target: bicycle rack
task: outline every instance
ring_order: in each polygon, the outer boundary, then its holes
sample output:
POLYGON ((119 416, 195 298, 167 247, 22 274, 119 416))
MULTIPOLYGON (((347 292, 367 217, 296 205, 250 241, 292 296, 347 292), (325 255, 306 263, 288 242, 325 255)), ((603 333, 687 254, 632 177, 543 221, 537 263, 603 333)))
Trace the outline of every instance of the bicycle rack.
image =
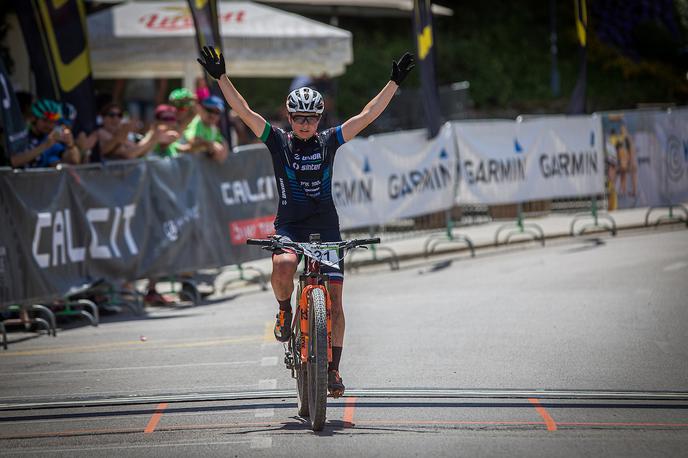
POLYGON ((473 242, 469 237, 461 234, 454 234, 454 223, 451 218, 451 214, 449 210, 445 211, 446 223, 446 231, 442 234, 436 234, 430 235, 424 244, 423 252, 425 258, 428 258, 435 250, 438 246, 444 243, 457 243, 466 244, 471 253, 471 257, 475 257, 475 251, 473 242))
POLYGON ((668 208, 668 215, 662 215, 658 217, 654 225, 657 226, 663 221, 674 221, 679 222, 683 221, 686 223, 686 227, 688 227, 688 208, 680 204, 670 204, 666 206, 654 207, 650 207, 647 212, 645 216, 645 226, 649 226, 649 222, 650 214, 655 210, 659 209, 668 208), (681 215, 674 215, 674 210, 675 208, 680 210, 685 213, 685 216, 681 215))
POLYGON ((67 300, 64 304, 64 309, 53 313, 57 316, 74 316, 76 315, 85 317, 90 321, 92 326, 97 327, 99 323, 99 312, 96 304, 89 300, 85 299, 79 299, 75 301, 71 301, 67 300), (90 312, 85 310, 85 308, 90 309, 90 312))
POLYGON ((34 317, 34 320, 38 322, 43 321, 47 326, 48 331, 50 336, 50 332, 52 329, 52 336, 56 338, 56 321, 55 314, 47 307, 43 305, 39 304, 35 304, 31 306, 31 310, 41 313, 45 314, 48 319, 44 320, 40 318, 34 317))
POLYGON ((29 307, 20 305, 9 305, 8 310, 18 311, 21 317, 17 318, 4 319, 0 323, 2 324, 3 342, 3 347, 7 350, 7 340, 4 323, 24 325, 25 329, 28 331, 32 325, 39 325, 45 328, 48 334, 56 337, 55 315, 46 307, 39 304, 35 304, 29 307), (31 317, 27 316, 29 310, 47 315, 47 320, 37 316, 31 317))
MULTIPOLYGON (((378 246, 374 245, 368 245, 368 249, 371 255, 371 261, 374 262, 384 261, 390 264, 390 270, 398 270, 400 267, 398 256, 392 248, 384 246, 378 246), (386 259, 378 258, 378 252, 383 252, 387 253, 389 257, 386 259)), ((362 252, 362 250, 352 250, 348 257, 352 271, 357 270, 364 261, 357 263, 353 263, 353 258, 355 254, 362 252)))
POLYGON ((235 266, 229 266, 228 270, 236 270, 238 273, 238 277, 225 280, 220 289, 221 293, 225 293, 231 283, 238 281, 242 281, 259 284, 262 291, 267 291, 268 287, 267 286, 266 276, 264 272, 258 268, 253 266, 244 266, 240 263, 235 266), (257 275, 249 278, 245 276, 245 271, 254 271, 257 275))
POLYGON ((616 236, 617 230, 615 221, 612 216, 605 212, 598 211, 597 204, 597 199, 594 195, 591 200, 591 209, 590 213, 581 213, 575 214, 570 226, 570 230, 569 232, 571 236, 579 235, 583 235, 584 232, 589 229, 603 229, 611 232, 612 236, 616 236), (589 217, 593 217, 593 223, 584 225, 576 235, 574 229, 576 222, 589 217), (608 221, 609 225, 605 224, 600 224, 600 218, 608 221))
POLYGON ((539 240, 544 247, 545 243, 545 237, 543 229, 538 224, 532 223, 524 223, 522 207, 522 203, 519 202, 517 206, 517 219, 515 223, 508 223, 500 226, 496 231, 494 241, 494 246, 499 246, 500 241, 499 236, 504 230, 511 229, 506 235, 504 240, 504 244, 508 244, 512 236, 524 234, 527 235, 532 236, 533 240, 539 240))

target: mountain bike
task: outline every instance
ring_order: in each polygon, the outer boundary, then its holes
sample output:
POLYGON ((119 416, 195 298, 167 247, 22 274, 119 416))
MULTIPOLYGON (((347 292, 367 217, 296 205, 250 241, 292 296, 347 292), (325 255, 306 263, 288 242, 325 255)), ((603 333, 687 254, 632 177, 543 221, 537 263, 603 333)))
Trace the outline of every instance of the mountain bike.
POLYGON ((274 253, 293 252, 304 257, 304 267, 299 279, 296 297, 298 312, 293 314, 291 338, 285 345, 285 364, 297 382, 298 408, 298 415, 309 418, 311 429, 317 432, 323 428, 326 416, 328 363, 332 361, 332 348, 331 301, 329 293, 329 276, 321 271, 321 266, 326 265, 339 269, 339 263, 356 248, 365 248, 369 245, 380 243, 380 238, 346 240, 337 242, 321 242, 319 234, 311 234, 308 242, 295 242, 275 236, 268 239, 248 239, 247 244, 261 246, 265 249, 274 253))

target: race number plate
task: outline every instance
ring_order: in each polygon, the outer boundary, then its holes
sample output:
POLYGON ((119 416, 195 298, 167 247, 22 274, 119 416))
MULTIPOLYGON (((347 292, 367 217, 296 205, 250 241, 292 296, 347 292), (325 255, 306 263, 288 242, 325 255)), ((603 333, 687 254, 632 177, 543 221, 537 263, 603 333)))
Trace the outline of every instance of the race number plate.
POLYGON ((302 244, 302 248, 304 249, 304 254, 316 260, 322 264, 338 269, 340 260, 338 248, 321 244, 302 244))

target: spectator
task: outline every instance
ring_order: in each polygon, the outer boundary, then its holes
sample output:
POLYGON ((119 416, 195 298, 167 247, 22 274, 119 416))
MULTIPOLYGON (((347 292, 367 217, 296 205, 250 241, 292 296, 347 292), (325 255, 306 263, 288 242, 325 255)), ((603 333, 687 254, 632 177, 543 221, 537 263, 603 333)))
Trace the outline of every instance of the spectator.
POLYGON ((104 106, 101 111, 101 115, 103 124, 98 130, 98 145, 101 158, 106 159, 133 159, 143 156, 153 148, 157 142, 158 135, 157 131, 149 132, 140 142, 136 143, 132 134, 134 130, 134 123, 127 121, 123 121, 123 112, 120 106, 115 103, 109 103, 104 106))
MULTIPOLYGON (((185 88, 179 88, 174 90, 170 93, 168 98, 169 104, 173 106, 176 110, 176 117, 180 131, 185 130, 196 114, 195 106, 196 104, 196 98, 192 92, 185 88)), ((157 114, 157 108, 156 110, 156 116, 157 114)))
POLYGON ((28 130, 28 149, 24 151, 11 156, 10 160, 12 167, 53 167, 61 163, 76 164, 80 163, 80 153, 69 126, 63 123, 62 108, 59 103, 48 99, 39 99, 32 104, 28 130))
POLYGON ((180 137, 177 111, 174 106, 162 104, 156 107, 155 114, 155 121, 150 132, 157 132, 157 143, 154 147, 151 152, 160 157, 175 157, 179 154, 177 141, 180 137))
POLYGON ((224 103, 219 97, 211 95, 203 100, 198 114, 190 123, 184 132, 184 137, 186 144, 184 151, 192 153, 197 153, 204 152, 212 159, 218 162, 222 162, 226 159, 228 152, 228 146, 226 141, 220 132, 218 125, 219 120, 225 109, 224 103))
MULTIPOLYGON (((96 144, 98 139, 96 130, 87 135, 83 130, 76 135, 75 141, 80 153, 80 163, 84 163, 89 162, 92 150, 96 144)), ((62 119, 62 123, 71 129, 72 129, 77 117, 77 110, 72 104, 64 102, 62 106, 62 111, 63 115, 62 119)))

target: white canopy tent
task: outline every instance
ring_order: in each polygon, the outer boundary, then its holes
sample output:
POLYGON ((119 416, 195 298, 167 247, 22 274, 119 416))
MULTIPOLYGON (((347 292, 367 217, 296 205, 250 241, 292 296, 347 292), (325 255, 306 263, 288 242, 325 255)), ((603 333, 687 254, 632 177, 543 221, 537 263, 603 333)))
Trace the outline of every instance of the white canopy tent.
MULTIPOLYGON (((289 77, 299 75, 322 75, 336 76, 343 73, 346 65, 352 62, 351 33, 301 16, 258 4, 244 1, 240 2, 219 2, 220 23, 222 42, 228 73, 235 76, 289 77)), ((192 17, 186 2, 128 2, 92 15, 87 19, 93 72, 95 78, 184 78, 185 86, 192 87, 193 78, 199 75, 200 67, 196 61, 198 54, 192 17)))

